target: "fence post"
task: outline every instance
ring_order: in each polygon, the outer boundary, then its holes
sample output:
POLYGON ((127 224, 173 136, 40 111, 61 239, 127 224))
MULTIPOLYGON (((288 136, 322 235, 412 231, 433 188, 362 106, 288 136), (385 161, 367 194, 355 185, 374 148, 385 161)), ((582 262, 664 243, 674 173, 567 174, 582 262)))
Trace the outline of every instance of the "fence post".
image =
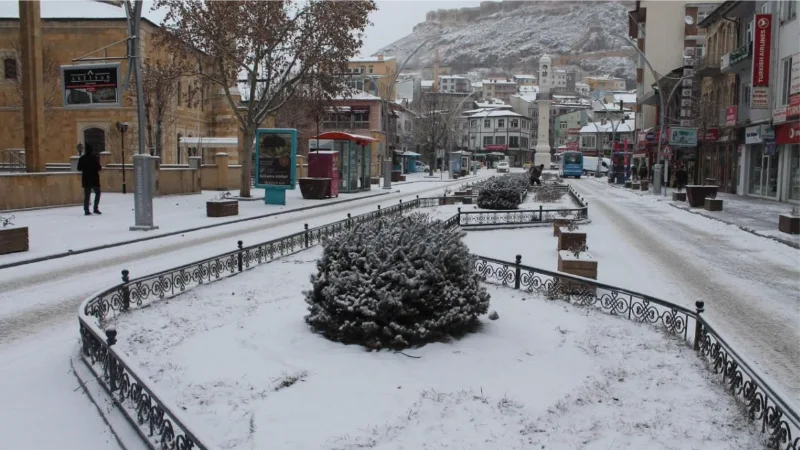
POLYGON ((117 390, 117 376, 116 361, 112 353, 111 348, 117 341, 116 338, 117 332, 114 326, 109 326, 105 331, 108 347, 109 347, 107 355, 107 368, 109 379, 109 388, 112 393, 117 390))
POLYGON ((241 272, 243 271, 243 242, 244 241, 240 240, 237 243, 238 251, 239 249, 237 256, 237 261, 238 271, 241 272))
POLYGON ((544 223, 543 218, 543 205, 540 205, 539 208, 540 215, 539 216, 539 222, 544 223))
POLYGON ((304 226, 304 233, 305 247, 308 248, 309 246, 309 227, 307 223, 305 223, 304 226))
POLYGON ((420 208, 420 204, 419 195, 416 195, 415 202, 415 208, 420 208))
POLYGON ((122 279, 123 283, 122 292, 122 310, 128 310, 130 305, 130 291, 128 286, 129 278, 129 270, 122 270, 122 279))
POLYGON ((402 199, 399 199, 399 214, 402 215, 403 213, 403 206, 402 199))
POLYGON ((351 213, 347 213, 347 227, 349 231, 351 228, 351 213))
POLYGON ((381 206, 379 205, 377 205, 377 214, 380 219, 381 216, 381 206))
POLYGON ((519 289, 520 287, 521 267, 521 255, 517 254, 515 260, 515 289, 519 289))
POLYGON ((461 225, 461 207, 458 207, 457 210, 458 210, 457 215, 458 219, 458 225, 461 225))
POLYGON ((696 311, 697 315, 695 321, 695 333, 693 347, 694 351, 698 351, 700 346, 700 340, 702 339, 703 329, 702 325, 700 321, 700 316, 704 311, 704 301, 696 301, 696 311))

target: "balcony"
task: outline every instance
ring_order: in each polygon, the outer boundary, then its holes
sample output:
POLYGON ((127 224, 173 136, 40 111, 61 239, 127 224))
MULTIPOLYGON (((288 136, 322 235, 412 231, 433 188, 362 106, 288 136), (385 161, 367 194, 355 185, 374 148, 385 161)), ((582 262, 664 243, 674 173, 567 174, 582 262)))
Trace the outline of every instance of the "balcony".
POLYGON ((724 55, 721 59, 720 64, 720 69, 722 73, 728 73, 736 71, 740 68, 740 63, 744 62, 752 57, 752 42, 750 42, 737 48, 728 54, 724 55))
POLYGON ((720 58, 715 58, 707 55, 703 58, 699 59, 695 67, 695 74, 699 77, 714 77, 720 74, 720 58))

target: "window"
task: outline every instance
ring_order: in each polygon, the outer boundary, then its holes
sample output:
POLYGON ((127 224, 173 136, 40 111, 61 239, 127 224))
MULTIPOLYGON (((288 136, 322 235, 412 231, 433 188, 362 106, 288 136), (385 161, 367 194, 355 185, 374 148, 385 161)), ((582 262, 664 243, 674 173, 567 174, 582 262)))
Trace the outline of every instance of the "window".
POLYGON ((474 129, 477 128, 477 120, 470 120, 470 128, 474 129))
POLYGON ((519 128, 519 119, 511 119, 510 122, 510 127, 513 128, 519 128))
POLYGON ((493 145, 493 137, 491 136, 484 136, 483 139, 483 145, 485 146, 489 145, 493 145))
POLYGON ((561 146, 565 144, 565 139, 561 138, 559 138, 557 143, 559 147, 560 146, 561 146))
POLYGON ((567 123, 565 122, 560 122, 559 124, 559 128, 562 129, 567 129, 567 123))
POLYGON ((368 65, 368 72, 369 74, 373 74, 374 72, 374 68, 371 64, 369 67, 368 65))
POLYGON ((512 148, 519 148, 519 137, 517 136, 510 136, 509 139, 509 147, 512 148))
POLYGON ((521 148, 523 149, 527 149, 529 146, 529 139, 526 137, 522 137, 520 138, 521 148))
POLYGON ((366 66, 360 66, 360 72, 358 73, 365 73, 366 71, 366 66))
POLYGON ((595 136, 582 136, 581 139, 581 147, 588 148, 596 148, 596 141, 595 136))
POLYGON ((364 80, 362 79, 351 79, 346 82, 347 87, 351 89, 359 90, 363 91, 364 89, 364 80))
POLYGON ((91 146, 94 153, 96 156, 100 153, 105 152, 106 138, 105 131, 99 128, 88 128, 83 131, 84 143, 85 146, 91 146))
POLYGON ((697 44, 695 48, 695 60, 700 59, 704 57, 705 55, 705 44, 697 44))
POLYGON ((791 82, 792 57, 788 57, 782 61, 782 69, 780 85, 781 85, 780 93, 780 97, 781 105, 787 105, 789 100, 790 87, 791 82))
POLYGON ((505 119, 498 119, 498 128, 505 128, 505 119))
POLYGON ((742 92, 741 103, 742 103, 748 106, 750 105, 750 99, 751 85, 748 83, 742 85, 742 92))
POLYGON ((484 128, 490 128, 491 126, 491 120, 489 119, 485 119, 484 122, 484 128))
POLYGON ((740 42, 740 45, 744 45, 747 44, 750 48, 752 47, 753 35, 753 31, 754 21, 751 21, 746 24, 744 38, 745 36, 745 40, 744 42, 740 42))
POLYGON ((182 98, 183 98, 182 91, 182 85, 180 80, 178 80, 177 85, 177 93, 176 91, 177 99, 177 105, 181 105, 183 103, 182 98))
POLYGON ((505 145, 505 136, 496 136, 495 139, 495 144, 500 145, 505 145))
POLYGON ((8 57, 3 59, 4 79, 9 80, 13 80, 17 79, 17 63, 16 59, 12 57, 8 57))
POLYGON ((781 7, 781 12, 780 17, 782 21, 789 21, 797 17, 797 10, 798 8, 797 1, 784 1, 780 2, 781 7))

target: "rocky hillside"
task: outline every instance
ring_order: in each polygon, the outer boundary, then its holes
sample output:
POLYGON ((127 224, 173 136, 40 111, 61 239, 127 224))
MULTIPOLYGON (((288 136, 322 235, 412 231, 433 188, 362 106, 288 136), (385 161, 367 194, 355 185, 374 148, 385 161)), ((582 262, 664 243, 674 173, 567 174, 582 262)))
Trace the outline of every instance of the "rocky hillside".
MULTIPOLYGON (((626 48, 620 39, 613 38, 608 34, 627 35, 627 14, 634 2, 520 1, 486 2, 482 3, 480 7, 442 10, 428 12, 426 21, 415 26, 413 33, 383 48, 378 53, 397 56, 399 61, 404 61, 407 55, 429 38, 435 38, 419 51, 409 63, 408 68, 432 67, 438 47, 441 66, 449 66, 455 74, 482 68, 499 70, 533 72, 538 66, 538 59, 544 52, 554 57, 554 64, 576 64, 588 74, 610 74, 628 79, 634 79, 633 50, 626 48)), ((413 8, 424 3, 409 3, 413 8)))

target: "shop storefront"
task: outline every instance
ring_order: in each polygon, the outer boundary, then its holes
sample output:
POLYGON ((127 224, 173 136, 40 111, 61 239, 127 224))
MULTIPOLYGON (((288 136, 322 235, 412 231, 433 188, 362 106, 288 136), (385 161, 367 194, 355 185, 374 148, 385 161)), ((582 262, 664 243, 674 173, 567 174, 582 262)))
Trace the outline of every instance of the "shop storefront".
POLYGON ((780 200, 796 203, 800 203, 800 122, 794 122, 780 124, 775 126, 775 142, 776 150, 779 156, 780 190, 780 200))
POLYGON ((743 167, 744 171, 744 191, 745 195, 761 197, 777 200, 779 183, 779 156, 774 140, 774 131, 770 125, 758 125, 745 128, 745 163, 743 167))

